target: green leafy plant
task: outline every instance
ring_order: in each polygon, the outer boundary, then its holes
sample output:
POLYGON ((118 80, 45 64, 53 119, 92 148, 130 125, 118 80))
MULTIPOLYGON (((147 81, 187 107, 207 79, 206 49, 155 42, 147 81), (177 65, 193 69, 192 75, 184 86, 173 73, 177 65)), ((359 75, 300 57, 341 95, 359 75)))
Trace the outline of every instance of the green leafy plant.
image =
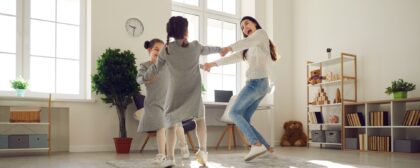
POLYGON ((201 92, 204 93, 206 92, 206 89, 204 85, 202 83, 201 86, 201 92))
POLYGON ((10 80, 12 88, 15 89, 27 89, 29 85, 29 83, 22 78, 24 77, 19 76, 19 78, 15 80, 11 81, 10 80))
POLYGON ((119 119, 119 124, 120 138, 127 138, 126 123, 126 117, 125 112, 128 106, 132 101, 132 97, 135 93, 140 91, 140 87, 136 80, 137 74, 138 73, 135 60, 134 54, 128 50, 121 52, 120 53, 120 49, 112 49, 108 48, 101 56, 97 61, 97 73, 92 76, 92 91, 97 94, 102 94, 104 97, 101 98, 104 102, 112 106, 116 106, 119 119))
POLYGON ((415 90, 416 86, 416 85, 412 83, 406 82, 402 79, 400 79, 396 81, 392 81, 392 83, 390 87, 387 87, 385 93, 389 95, 396 92, 406 92, 410 91, 415 90))

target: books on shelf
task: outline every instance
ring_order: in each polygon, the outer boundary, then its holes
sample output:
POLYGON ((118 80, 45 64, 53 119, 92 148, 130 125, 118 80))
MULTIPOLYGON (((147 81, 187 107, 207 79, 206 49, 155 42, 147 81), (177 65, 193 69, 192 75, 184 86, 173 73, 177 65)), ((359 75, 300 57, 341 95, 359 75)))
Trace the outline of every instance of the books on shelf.
POLYGON ((346 114, 346 116, 348 123, 349 126, 365 126, 365 120, 364 116, 362 112, 356 112, 358 113, 354 113, 346 114))
POLYGON ((375 112, 370 112, 369 119, 370 117, 370 125, 373 126, 389 126, 389 112, 385 111, 377 111, 375 112))
POLYGON ((365 147, 366 142, 365 141, 366 134, 359 134, 359 138, 358 136, 359 142, 359 150, 364 151, 366 150, 365 147))
POLYGON ((402 125, 407 126, 416 126, 420 125, 420 110, 409 110, 407 111, 406 111, 402 125))
POLYGON ((324 122, 323 117, 321 112, 309 112, 309 120, 311 124, 323 124, 324 122))
POLYGON ((372 151, 390 152, 391 150, 391 137, 389 136, 369 136, 368 139, 368 149, 372 151))

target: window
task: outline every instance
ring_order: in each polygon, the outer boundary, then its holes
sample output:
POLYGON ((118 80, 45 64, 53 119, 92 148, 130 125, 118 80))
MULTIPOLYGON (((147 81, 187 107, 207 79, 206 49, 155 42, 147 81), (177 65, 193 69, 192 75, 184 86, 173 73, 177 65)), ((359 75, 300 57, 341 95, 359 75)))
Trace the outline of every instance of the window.
MULTIPOLYGON (((187 0, 173 0, 173 5, 172 16, 182 16, 188 19, 189 23, 189 40, 197 40, 206 45, 215 46, 227 46, 238 40, 240 36, 238 7, 239 5, 237 0, 198 0, 194 1, 194 4, 187 0)), ((239 64, 234 64, 213 68, 210 72, 202 73, 203 83, 207 91, 205 97, 205 101, 214 101, 214 90, 232 90, 236 94, 240 79, 239 76, 240 68, 239 64)), ((219 53, 200 58, 202 63, 216 60, 220 58, 219 53)))
POLYGON ((0 1, 0 23, 8 26, 0 28, 0 36, 5 38, 0 38, 0 76, 0 91, 11 91, 10 85, 9 81, 21 75, 30 82, 30 86, 27 95, 31 97, 42 97, 50 93, 54 94, 58 98, 85 98, 86 91, 84 86, 86 75, 84 71, 86 57, 84 53, 83 48, 85 37, 83 37, 85 26, 83 23, 85 5, 85 0, 30 0, 26 1, 6 0, 0 1), (23 32, 22 35, 17 35, 17 32, 23 32))
POLYGON ((235 15, 236 13, 236 5, 237 7, 235 0, 208 0, 207 3, 207 8, 213 10, 223 12, 235 15))
POLYGON ((0 90, 6 90, 10 91, 11 90, 9 81, 16 78, 16 54, 17 56, 16 49, 16 40, 17 32, 16 25, 17 21, 16 10, 16 0, 0 0, 0 24, 9 26, 0 26, 0 90))
MULTIPOLYGON (((172 16, 182 16, 188 19, 189 25, 188 29, 189 33, 189 40, 197 40, 206 45, 215 46, 227 46, 238 40, 240 36, 239 23, 239 11, 238 13, 239 0, 173 0, 172 11, 172 16)), ((209 72, 202 74, 203 83, 207 90, 205 97, 205 101, 214 101, 214 90, 232 90, 234 94, 236 94, 240 79, 239 76, 240 68, 240 64, 234 64, 214 68, 209 72)), ((215 61, 220 58, 220 54, 213 54, 201 58, 201 63, 215 61)))

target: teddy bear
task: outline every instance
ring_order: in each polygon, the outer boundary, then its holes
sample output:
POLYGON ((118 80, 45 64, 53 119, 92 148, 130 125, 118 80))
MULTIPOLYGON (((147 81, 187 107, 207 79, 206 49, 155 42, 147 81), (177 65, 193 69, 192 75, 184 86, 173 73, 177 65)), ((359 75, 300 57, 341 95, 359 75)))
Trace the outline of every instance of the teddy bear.
POLYGON ((321 76, 321 70, 319 69, 311 71, 310 72, 310 77, 308 79, 308 84, 314 85, 322 82, 323 78, 323 76, 321 76))
POLYGON ((280 145, 283 146, 307 146, 307 136, 303 131, 303 126, 301 122, 299 121, 286 121, 283 126, 285 131, 284 135, 282 136, 280 145))

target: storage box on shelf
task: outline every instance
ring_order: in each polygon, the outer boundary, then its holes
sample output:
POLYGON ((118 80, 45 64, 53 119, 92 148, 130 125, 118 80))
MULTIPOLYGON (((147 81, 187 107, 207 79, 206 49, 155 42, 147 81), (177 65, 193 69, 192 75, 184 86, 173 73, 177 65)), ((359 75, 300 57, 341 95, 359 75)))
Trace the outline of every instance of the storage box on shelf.
POLYGON ((314 63, 309 61, 307 64, 307 121, 308 139, 309 144, 319 144, 321 148, 325 145, 329 145, 340 146, 343 150, 343 135, 345 131, 343 127, 343 122, 345 122, 343 115, 343 103, 350 102, 357 102, 357 76, 356 55, 347 53, 341 53, 340 57, 330 59, 314 63), (318 136, 320 135, 324 136, 324 140, 329 135, 329 141, 320 142, 318 136), (330 134, 325 135, 325 130, 331 131, 330 134))
POLYGON ((40 122, 40 116, 41 108, 37 107, 10 107, 10 122, 40 122))
MULTIPOLYGON (((2 133, 0 131, 0 152, 16 151, 35 150, 47 150, 49 154, 51 150, 51 143, 50 145, 51 137, 51 94, 48 99, 48 105, 47 110, 43 110, 39 107, 29 107, 25 106, 11 107, 8 108, 9 121, 5 120, 0 120, 0 128, 4 128, 2 133), (21 133, 16 134, 9 131, 18 128, 27 132, 21 133), (35 128, 39 128, 40 126, 43 130, 42 133, 37 132, 35 128), (43 112, 44 118, 41 117, 43 112)), ((19 101, 25 101, 25 99, 19 99, 19 101)))

